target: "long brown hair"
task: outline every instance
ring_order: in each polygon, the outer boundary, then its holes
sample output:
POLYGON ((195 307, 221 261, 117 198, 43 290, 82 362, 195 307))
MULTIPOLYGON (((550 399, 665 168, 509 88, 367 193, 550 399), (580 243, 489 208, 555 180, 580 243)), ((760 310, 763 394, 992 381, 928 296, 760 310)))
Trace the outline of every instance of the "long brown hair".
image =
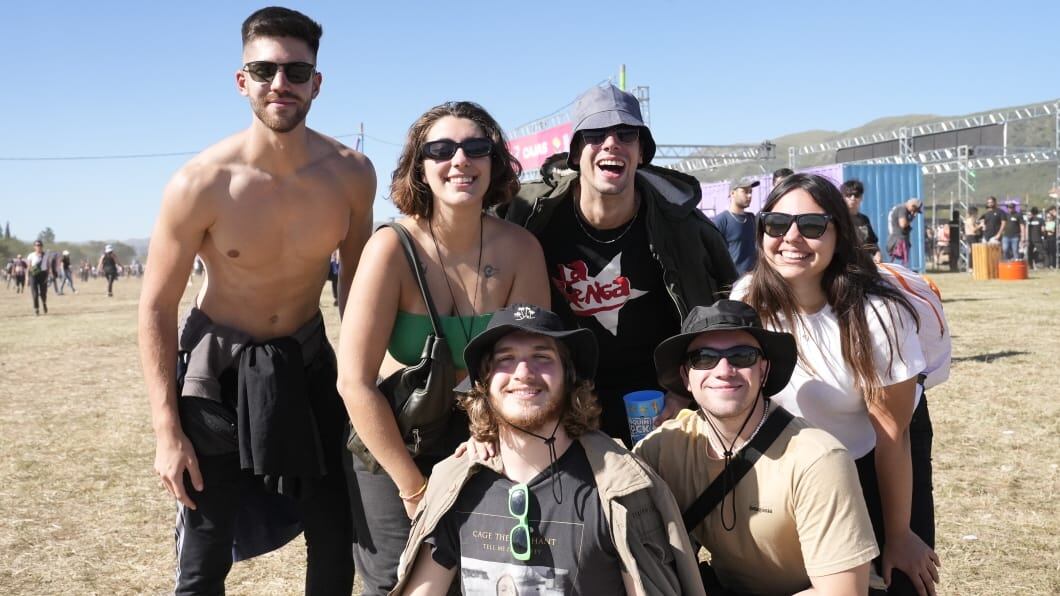
POLYGON ((390 191, 392 201, 403 214, 429 218, 433 208, 433 195, 424 177, 423 158, 421 149, 432 126, 443 117, 450 116, 472 120, 494 144, 490 155, 491 173, 489 184, 482 205, 483 210, 508 201, 517 193, 520 187, 518 179, 522 171, 521 165, 508 149, 503 131, 500 126, 484 108, 472 101, 447 102, 432 108, 415 121, 410 128, 396 168, 393 172, 390 191))
MULTIPOLYGON (((842 357, 853 372, 855 386, 868 404, 878 403, 883 397, 883 387, 875 367, 865 307, 871 294, 882 298, 894 317, 902 314, 894 307, 899 306, 907 312, 919 328, 919 319, 915 310, 905 296, 882 278, 869 253, 860 246, 852 217, 839 190, 826 178, 810 174, 794 174, 785 178, 771 191, 762 209, 766 213, 786 194, 797 189, 805 190, 830 217, 836 233, 836 244, 832 259, 825 270, 821 282, 827 301, 838 319, 842 357)), ((793 331, 796 326, 804 324, 794 292, 787 282, 772 266, 763 250, 763 232, 760 225, 756 232, 758 255, 745 301, 757 310, 762 320, 779 329, 784 320, 789 321, 793 331)), ((873 306, 872 310, 887 334, 889 353, 888 367, 893 365, 895 355, 902 357, 895 330, 888 328, 882 314, 873 306)), ((800 349, 800 360, 812 369, 814 364, 803 360, 800 349)))
MULTIPOLYGON (((564 372, 564 392, 568 400, 561 416, 561 422, 566 432, 572 439, 599 428, 599 420, 602 410, 600 406, 591 380, 577 379, 575 364, 565 343, 558 341, 556 342, 564 372)), ((471 437, 479 442, 494 443, 498 440, 499 423, 489 402, 489 390, 488 385, 492 372, 492 354, 482 357, 479 378, 483 381, 476 382, 467 394, 459 395, 457 399, 459 406, 467 412, 471 437)))

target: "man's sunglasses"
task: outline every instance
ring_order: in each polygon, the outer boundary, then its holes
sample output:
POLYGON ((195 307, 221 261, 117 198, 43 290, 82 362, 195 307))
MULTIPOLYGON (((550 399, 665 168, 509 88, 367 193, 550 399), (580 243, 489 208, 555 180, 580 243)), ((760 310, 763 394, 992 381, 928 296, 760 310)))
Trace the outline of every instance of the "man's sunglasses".
POLYGON ((244 64, 243 68, 251 77, 255 81, 260 83, 271 82, 281 67, 287 80, 294 84, 302 84, 308 82, 315 71, 315 65, 303 62, 279 63, 264 61, 255 61, 244 64))
POLYGON ((639 139, 640 129, 635 127, 622 126, 603 129, 584 130, 580 132, 585 143, 592 145, 598 145, 603 143, 609 135, 614 134, 619 142, 627 144, 635 142, 639 139))
POLYGON ((689 368, 702 371, 714 369, 720 362, 722 358, 726 359, 730 366, 737 368, 746 368, 754 365, 758 360, 764 356, 759 348, 743 345, 721 350, 710 348, 702 348, 688 352, 686 356, 686 362, 689 368))
POLYGON ((427 142, 422 145, 421 152, 423 156, 438 161, 444 161, 452 158, 458 149, 463 149, 466 156, 470 158, 478 158, 485 157, 491 154, 493 147, 493 141, 488 138, 470 138, 458 143, 449 139, 443 139, 427 142))
POLYGON ((526 483, 519 483, 509 489, 508 504, 510 514, 517 520, 517 524, 513 527, 510 533, 510 549, 514 558, 521 561, 529 561, 531 554, 530 529, 528 524, 529 492, 526 483))
POLYGON ((816 239, 822 237, 832 216, 827 214, 810 213, 795 215, 779 212, 761 212, 759 218, 761 229, 766 235, 776 238, 783 237, 788 231, 794 221, 801 236, 810 239, 816 239))

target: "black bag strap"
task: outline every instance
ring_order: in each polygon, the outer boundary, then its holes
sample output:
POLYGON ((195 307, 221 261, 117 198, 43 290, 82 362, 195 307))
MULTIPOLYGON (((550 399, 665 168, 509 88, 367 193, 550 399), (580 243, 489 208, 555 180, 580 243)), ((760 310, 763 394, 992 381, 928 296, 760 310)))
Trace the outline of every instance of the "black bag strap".
POLYGON ((682 518, 687 531, 691 532, 723 499, 727 495, 726 487, 730 492, 753 467, 764 451, 768 449, 794 417, 786 410, 778 406, 770 415, 756 435, 730 460, 730 477, 732 481, 728 487, 724 486, 725 473, 720 474, 684 512, 682 518))
POLYGON ((444 334, 425 278, 423 266, 420 262, 411 237, 407 230, 401 225, 395 222, 384 224, 394 230, 403 248, 413 274, 416 280, 430 317, 435 337, 444 338, 444 334))

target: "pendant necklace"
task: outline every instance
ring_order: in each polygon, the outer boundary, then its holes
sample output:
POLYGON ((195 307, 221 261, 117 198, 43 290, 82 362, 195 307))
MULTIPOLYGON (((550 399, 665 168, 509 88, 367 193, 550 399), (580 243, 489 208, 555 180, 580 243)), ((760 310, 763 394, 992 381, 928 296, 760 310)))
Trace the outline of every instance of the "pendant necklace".
MULTIPOLYGON (((470 342, 473 332, 477 303, 481 280, 481 273, 483 243, 484 213, 480 218, 480 227, 478 261, 475 271, 476 279, 474 287, 474 293, 471 299, 471 314, 466 326, 450 283, 446 265, 440 253, 439 246, 434 234, 432 220, 428 218, 428 225, 437 258, 442 268, 442 272, 450 295, 453 302, 453 310, 456 314, 460 328, 465 340, 465 345, 470 342)), ((461 278, 461 287, 466 291, 461 278)))

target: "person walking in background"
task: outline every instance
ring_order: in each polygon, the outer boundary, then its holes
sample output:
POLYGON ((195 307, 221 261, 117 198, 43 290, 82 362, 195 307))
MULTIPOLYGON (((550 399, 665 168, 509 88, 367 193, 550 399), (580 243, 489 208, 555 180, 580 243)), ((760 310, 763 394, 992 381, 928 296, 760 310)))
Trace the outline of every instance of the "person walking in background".
POLYGON ((858 180, 853 179, 843 182, 840 189, 855 224, 859 244, 872 258, 874 262, 879 263, 881 259, 877 236, 868 217, 860 211, 864 193, 864 184, 858 180))
POLYGON ((61 295, 68 282, 72 292, 76 294, 77 292, 74 283, 69 250, 63 250, 60 262, 62 282, 58 291, 61 295))
POLYGON ((107 297, 113 297, 113 284, 119 275, 119 267, 121 266, 117 257, 114 253, 112 245, 107 244, 97 266, 107 280, 107 297))
POLYGON ((31 292, 35 314, 39 316, 41 307, 44 313, 48 314, 47 299, 47 294, 51 263, 43 249, 43 242, 37 239, 34 243, 34 251, 27 256, 27 278, 31 292))
POLYGON ((755 308, 765 327, 794 334, 800 358, 787 387, 775 396, 778 404, 836 437, 854 458, 881 555, 876 570, 889 585, 887 595, 933 594, 940 563, 934 548, 935 525, 931 475, 931 423, 921 377, 928 365, 917 334, 921 322, 914 307, 904 293, 888 283, 866 253, 857 249, 857 237, 842 196, 827 178, 801 174, 787 178, 771 192, 760 215, 759 260, 754 273, 735 287, 732 295, 755 308))
POLYGON ((1002 251, 1002 258, 1006 261, 1010 261, 1019 260, 1021 256, 1020 249, 1025 232, 1023 219, 1018 210, 1018 204, 1014 201, 1009 201, 1005 211, 1001 235, 1002 251))
POLYGON ((1058 249, 1057 240, 1058 242, 1058 224, 1057 209, 1055 205, 1046 209, 1043 227, 1044 247, 1046 255, 1046 263, 1048 268, 1056 268, 1058 265, 1057 261, 1058 249))
POLYGON ((1000 243, 1005 221, 1005 213, 999 209, 996 197, 990 195, 986 200, 986 209, 979 219, 982 229, 982 241, 989 243, 1000 243))
POLYGON ((1044 230, 1045 220, 1041 215, 1038 207, 1035 206, 1030 208, 1030 213, 1027 217, 1024 223, 1024 232, 1026 256, 1026 260, 1030 269, 1036 269, 1040 266, 1039 263, 1044 261, 1046 257, 1045 252, 1045 243, 1044 230))
POLYGON ((49 281, 51 284, 56 295, 64 295, 59 285, 60 279, 62 275, 61 268, 61 253, 57 252, 49 252, 47 255, 49 263, 49 281))
POLYGON ((736 268, 738 275, 744 275, 754 266, 756 255, 755 232, 755 215, 747 210, 751 203, 752 197, 752 189, 759 186, 760 182, 752 177, 745 177, 734 184, 730 191, 730 207, 716 216, 713 220, 714 224, 725 238, 730 256, 736 268))
POLYGON ((337 249, 332 254, 329 264, 329 270, 328 279, 331 286, 333 298, 333 305, 338 306, 338 289, 340 274, 340 257, 337 249))
POLYGON ((12 275, 14 279, 16 294, 20 294, 24 291, 27 279, 28 266, 28 262, 23 258, 21 254, 17 254, 12 263, 12 275))
MULTIPOLYGON (((911 235, 914 217, 922 210, 922 201, 917 198, 911 198, 906 201, 892 208, 889 214, 888 221, 889 225, 887 247, 891 262, 897 262, 908 268, 911 248, 911 235)), ((930 232, 930 227, 925 230, 930 232)))

